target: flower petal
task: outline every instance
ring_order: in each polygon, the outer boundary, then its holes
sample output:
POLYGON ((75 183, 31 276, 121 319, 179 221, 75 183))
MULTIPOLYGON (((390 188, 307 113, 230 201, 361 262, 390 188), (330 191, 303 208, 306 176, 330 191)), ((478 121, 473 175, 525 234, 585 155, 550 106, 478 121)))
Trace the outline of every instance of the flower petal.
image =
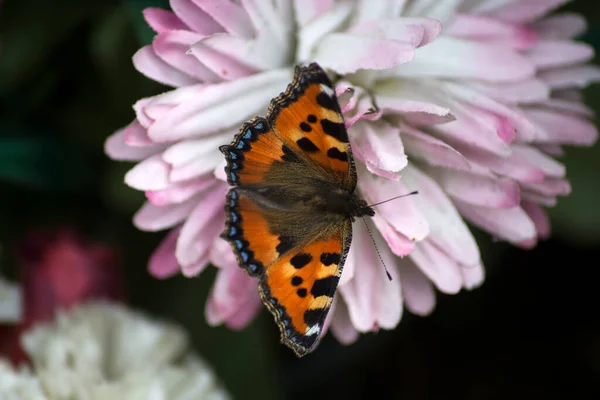
POLYGON ((563 40, 547 40, 540 42, 535 46, 525 52, 528 58, 537 68, 542 69, 556 68, 588 61, 593 57, 594 53, 593 48, 586 44, 563 40))
POLYGON ((148 268, 150 274, 157 278, 162 279, 168 278, 175 275, 180 271, 180 267, 175 255, 176 242, 180 232, 180 226, 170 231, 154 251, 149 261, 148 268))
POLYGON ((460 153, 447 144, 442 141, 424 133, 407 125, 401 125, 401 137, 408 154, 411 156, 424 161, 431 165, 453 168, 464 170, 470 170, 470 165, 467 159, 460 153))
POLYGON ((382 121, 376 122, 359 122, 352 127, 350 138, 353 151, 357 158, 365 163, 368 170, 373 173, 387 178, 398 179, 395 174, 403 169, 408 163, 398 129, 395 129, 390 125, 382 121))
POLYGON ((525 25, 506 22, 499 19, 469 14, 458 14, 448 28, 446 33, 455 37, 459 37, 481 42, 490 43, 501 44, 505 46, 520 50, 529 48, 536 43, 538 39, 538 35, 535 30, 525 25))
POLYGON ((397 231, 392 227, 377 213, 372 219, 380 233, 387 243, 391 251, 396 255, 402 257, 410 254, 414 248, 415 242, 408 239, 408 238, 397 231))
MULTIPOLYGON (((552 10, 569 1, 569 0, 533 0, 528 1, 518 1, 486 2, 491 3, 492 9, 485 13, 489 15, 503 20, 515 22, 530 22, 548 13, 552 10), (494 7, 495 3, 498 3, 498 6, 494 7)), ((486 7, 486 3, 484 1, 480 7, 486 7)))
POLYGON ((233 81, 193 88, 196 95, 177 106, 157 120, 149 127, 148 134, 153 140, 160 141, 178 140, 195 136, 201 136, 224 129, 237 126, 254 115, 263 114, 271 98, 284 88, 290 79, 290 71, 286 69, 266 72, 233 81))
POLYGON ((584 33, 587 27, 585 19, 582 15, 571 13, 562 13, 549 16, 532 24, 533 27, 540 37, 544 39, 569 39, 577 37, 584 33))
POLYGON ((456 210, 453 204, 436 182, 411 164, 403 172, 403 181, 408 186, 419 190, 418 201, 414 201, 418 208, 428 221, 430 231, 427 240, 434 243, 444 252, 462 264, 473 265, 479 262, 480 256, 478 247, 470 231, 456 210))
POLYGON ((198 82, 207 82, 212 83, 221 81, 220 76, 216 74, 208 68, 196 58, 189 54, 188 51, 191 45, 201 40, 204 36, 188 31, 167 31, 157 35, 153 41, 152 45, 155 52, 161 59, 174 68, 183 72, 198 82))
POLYGON ((520 197, 519 186, 515 181, 504 178, 498 178, 490 174, 484 175, 467 171, 461 171, 445 168, 439 168, 429 167, 424 170, 437 181, 451 197, 461 200, 467 203, 486 207, 497 208, 508 208, 517 206, 520 202, 520 197))
POLYGON ((352 323, 347 306, 340 295, 337 301, 335 301, 335 307, 332 307, 333 315, 330 327, 332 333, 340 343, 347 345, 356 341, 360 335, 352 323))
POLYGON ((150 157, 137 164, 125 174, 125 183, 131 187, 140 190, 162 190, 167 188, 170 182, 169 179, 170 167, 162 158, 162 154, 157 154, 150 157))
POLYGON ((536 142, 545 143, 572 144, 572 145, 589 146, 595 143, 598 137, 598 132, 595 126, 583 118, 572 115, 553 112, 552 110, 539 107, 528 107, 523 109, 525 115, 537 126, 537 137, 536 142))
POLYGON ((190 28, 185 24, 172 12, 160 8, 148 7, 142 11, 145 20, 154 31, 158 33, 174 30, 185 30, 190 28))
POLYGON ((174 12, 182 21, 194 31, 206 36, 222 31, 222 27, 210 16, 196 5, 192 0, 170 0, 170 5, 174 12))
POLYGON ((191 85, 197 82, 194 78, 179 70, 173 67, 160 58, 155 52, 152 45, 147 45, 138 50, 133 57, 133 64, 137 70, 149 78, 158 82, 168 85, 176 87, 191 85))
POLYGON ((409 257, 419 268, 436 286, 441 291, 445 293, 452 294, 458 293, 462 286, 463 280, 460 268, 456 261, 428 239, 418 243, 409 257))
MULTIPOLYGON (((409 197, 402 200, 402 208, 393 202, 388 202, 377 206, 376 212, 382 217, 397 231, 401 233, 411 240, 419 241, 425 238, 429 233, 429 227, 426 219, 416 206, 416 201, 409 197)), ((407 189, 405 185, 402 181, 394 181, 377 177, 365 170, 359 163, 357 166, 359 176, 358 183, 362 194, 368 203, 372 204, 387 200, 393 197, 410 193, 414 188, 407 189)))
POLYGON ((242 37, 252 37, 255 32, 254 27, 247 13, 240 5, 228 0, 216 2, 213 0, 192 0, 196 6, 197 6, 212 17, 215 21, 229 32, 242 37))
POLYGON ((535 73, 535 67, 528 59, 517 52, 501 45, 474 42, 442 35, 428 45, 420 48, 416 51, 417 56, 412 62, 400 65, 389 74, 401 77, 422 77, 479 79, 490 82, 512 82, 532 77, 535 73))
MULTIPOLYGON (((359 332, 367 332, 379 327, 390 329, 394 328, 400 320, 402 312, 402 302, 400 282, 397 276, 393 276, 392 282, 388 280, 384 271, 378 267, 379 261, 365 227, 360 225, 355 225, 354 238, 352 246, 357 248, 355 255, 361 259, 360 268, 354 269, 354 278, 346 284, 340 286, 339 290, 348 306, 349 314, 353 324, 359 332)), ((376 231, 373 231, 373 237, 377 244, 382 258, 387 266, 391 268, 396 264, 396 260, 376 231)))
POLYGON ((403 296, 406 308, 412 313, 417 315, 424 316, 429 315, 435 307, 436 301, 436 297, 435 292, 431 283, 427 278, 415 265, 409 258, 399 261, 400 280, 401 280, 403 296))
POLYGON ((182 203, 171 204, 164 206, 156 206, 147 201, 138 212, 134 215, 133 220, 135 226, 139 229, 145 231, 157 231, 173 227, 186 219, 197 204, 199 200, 199 196, 195 196, 190 199, 182 203))
POLYGON ((498 209, 469 205, 455 199, 455 205, 461 214, 475 225, 493 234, 514 244, 529 240, 536 238, 536 230, 532 221, 521 207, 498 209))
POLYGON ((461 266, 461 271, 463 275, 463 279, 464 283, 463 285, 465 289, 470 290, 474 289, 478 287, 482 284, 485 279, 485 271, 482 264, 480 263, 474 266, 461 266))
POLYGON ((224 48, 231 51, 230 47, 233 45, 234 51, 242 46, 237 42, 246 43, 244 39, 226 34, 216 34, 195 43, 190 48, 190 53, 199 61, 211 70, 215 75, 224 80, 234 80, 248 76, 258 72, 258 69, 239 61, 237 57, 229 55, 220 48, 224 48))
POLYGON ((524 201, 521 205, 523 209, 531 219, 535 225, 536 230, 538 235, 540 239, 546 239, 550 236, 551 230, 551 226, 549 218, 545 210, 537 204, 528 201, 524 201))
POLYGON ((212 244, 222 230, 224 220, 223 201, 227 188, 225 184, 219 184, 212 189, 207 191, 202 194, 201 198, 197 200, 196 207, 192 210, 182 228, 177 243, 176 256, 182 267, 188 266, 198 261, 198 259, 209 251, 212 244))
POLYGON ((126 136, 127 128, 124 128, 117 131, 107 138, 104 145, 104 150, 106 154, 114 160, 127 161, 140 161, 152 156, 158 152, 160 152, 162 146, 144 147, 132 147, 126 143, 126 136))
POLYGON ((547 71, 540 71, 539 76, 544 82, 553 89, 584 88, 593 83, 600 82, 600 68, 593 65, 578 65, 570 67, 546 70, 547 71))
POLYGON ((146 196, 149 202, 155 205, 160 206, 176 203, 180 203, 187 200, 193 196, 209 188, 217 182, 212 173, 187 181, 171 184, 168 188, 161 190, 147 191, 146 196))

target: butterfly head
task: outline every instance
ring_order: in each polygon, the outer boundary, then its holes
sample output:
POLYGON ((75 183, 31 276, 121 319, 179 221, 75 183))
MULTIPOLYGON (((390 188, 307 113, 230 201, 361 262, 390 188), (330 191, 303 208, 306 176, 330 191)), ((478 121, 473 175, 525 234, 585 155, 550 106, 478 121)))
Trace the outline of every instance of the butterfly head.
POLYGON ((361 199, 354 195, 350 203, 350 212, 353 220, 356 217, 371 216, 371 217, 375 215, 375 211, 369 206, 368 206, 367 202, 361 199))

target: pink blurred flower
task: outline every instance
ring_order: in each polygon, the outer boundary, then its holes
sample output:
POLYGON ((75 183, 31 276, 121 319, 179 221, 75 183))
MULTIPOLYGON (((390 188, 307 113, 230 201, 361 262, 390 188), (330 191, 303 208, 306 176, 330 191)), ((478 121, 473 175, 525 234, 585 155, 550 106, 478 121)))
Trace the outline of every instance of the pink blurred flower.
POLYGON ((373 220, 377 245, 395 280, 388 282, 364 226, 354 225, 354 239, 328 324, 341 342, 353 342, 359 333, 398 325, 404 307, 421 316, 431 312, 435 304, 435 288, 447 294, 479 286, 485 277, 478 248, 463 218, 501 239, 528 249, 550 234, 549 222, 543 207, 555 205, 557 196, 570 193, 564 165, 555 159, 563 145, 592 145, 597 137, 590 110, 582 103, 579 89, 600 78, 599 69, 586 64, 594 54, 590 47, 572 40, 586 29, 583 17, 572 14, 546 15, 565 1, 479 0, 457 1, 417 0, 380 2, 317 0, 240 1, 171 0, 172 12, 149 7, 143 14, 157 34, 152 44, 140 49, 133 58, 136 68, 146 76, 177 89, 135 103, 136 120, 107 139, 106 150, 111 158, 139 162, 124 176, 127 185, 146 192, 147 202, 133 219, 138 228, 150 231, 172 229, 150 260, 149 269, 156 277, 168 277, 180 271, 187 276, 197 275, 211 262, 220 269, 205 310, 208 322, 238 328, 250 322, 260 307, 255 281, 238 268, 228 245, 218 238, 224 223, 223 160, 216 147, 229 142, 245 120, 265 113, 269 100, 287 87, 295 64, 313 61, 337 74, 336 87, 359 168, 359 191, 371 204, 416 189, 421 195, 380 206, 373 220))
POLYGON ((124 296, 124 288, 120 272, 120 258, 117 252, 103 243, 91 242, 78 235, 76 231, 68 228, 61 228, 57 230, 40 230, 32 232, 18 245, 17 252, 23 308, 21 321, 15 325, 0 326, 0 336, 1 340, 0 353, 5 354, 16 363, 25 359, 25 355, 17 340, 20 334, 39 322, 52 320, 59 309, 65 310, 92 299, 103 299, 122 300, 124 296))

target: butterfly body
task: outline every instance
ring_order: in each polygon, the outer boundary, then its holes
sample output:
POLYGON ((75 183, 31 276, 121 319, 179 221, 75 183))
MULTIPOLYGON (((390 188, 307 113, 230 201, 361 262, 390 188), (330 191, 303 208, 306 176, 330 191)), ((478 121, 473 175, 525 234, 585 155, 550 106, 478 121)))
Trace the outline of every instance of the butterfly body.
POLYGON ((274 316, 282 334, 282 341, 301 356, 312 350, 317 343, 335 293, 352 237, 352 223, 356 217, 371 216, 375 213, 355 192, 357 180, 352 154, 343 119, 332 85, 324 71, 316 63, 306 67, 296 68, 294 80, 283 93, 272 101, 266 118, 257 117, 243 125, 231 144, 220 148, 227 160, 226 175, 232 188, 227 195, 226 206, 227 222, 222 237, 230 243, 239 263, 249 274, 260 278, 259 291, 263 302, 274 316))

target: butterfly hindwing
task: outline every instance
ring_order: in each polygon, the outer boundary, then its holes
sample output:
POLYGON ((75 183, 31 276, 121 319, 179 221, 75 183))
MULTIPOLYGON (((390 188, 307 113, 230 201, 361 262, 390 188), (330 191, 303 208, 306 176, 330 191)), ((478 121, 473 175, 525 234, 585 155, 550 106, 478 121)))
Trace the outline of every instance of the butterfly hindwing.
POLYGON ((260 290, 261 298, 267 307, 275 317, 282 334, 282 342, 292 348, 297 355, 301 356, 312 350, 317 344, 342 272, 343 265, 351 237, 349 226, 338 226, 333 228, 322 237, 303 246, 294 249, 279 259, 267 269, 261 279, 260 290))

